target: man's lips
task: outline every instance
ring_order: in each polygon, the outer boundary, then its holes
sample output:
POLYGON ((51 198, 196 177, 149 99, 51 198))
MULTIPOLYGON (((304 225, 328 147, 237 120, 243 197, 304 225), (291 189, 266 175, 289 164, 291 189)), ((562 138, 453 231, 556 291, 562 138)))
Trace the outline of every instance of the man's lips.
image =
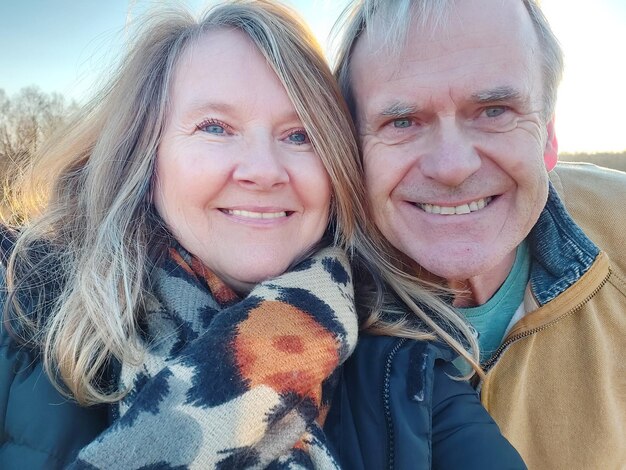
POLYGON ((490 202, 494 199, 491 195, 489 197, 477 199, 470 202, 455 206, 443 206, 434 204, 420 203, 412 203, 427 213, 445 215, 458 215, 467 214, 478 211, 488 206, 490 202))

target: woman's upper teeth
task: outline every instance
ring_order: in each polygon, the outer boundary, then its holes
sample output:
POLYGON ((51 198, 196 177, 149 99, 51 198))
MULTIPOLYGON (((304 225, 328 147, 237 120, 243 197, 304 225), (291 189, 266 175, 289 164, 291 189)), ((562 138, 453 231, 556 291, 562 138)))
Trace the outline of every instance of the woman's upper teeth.
POLYGON ((256 212, 252 211, 240 210, 227 209, 225 212, 230 215, 233 215, 242 217, 262 219, 266 219, 284 217, 288 214, 284 211, 274 212, 256 212))

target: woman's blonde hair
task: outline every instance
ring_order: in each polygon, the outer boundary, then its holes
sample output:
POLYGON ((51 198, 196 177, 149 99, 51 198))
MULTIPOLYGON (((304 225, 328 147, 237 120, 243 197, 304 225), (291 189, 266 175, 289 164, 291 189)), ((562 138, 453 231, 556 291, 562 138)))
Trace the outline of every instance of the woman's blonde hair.
POLYGON ((169 235, 151 203, 151 187, 155 158, 167 114, 169 93, 178 58, 206 32, 218 28, 234 28, 245 33, 259 49, 282 82, 333 184, 330 231, 336 243, 350 250, 366 282, 361 285, 374 287, 361 297, 367 311, 365 325, 375 330, 424 339, 442 337, 468 358, 457 338, 472 339, 460 318, 441 301, 421 288, 418 280, 399 267, 388 245, 372 225, 365 203, 365 191, 353 124, 340 92, 312 34, 292 11, 269 0, 237 0, 211 8, 200 22, 181 10, 152 13, 141 25, 137 38, 109 84, 81 111, 70 126, 55 135, 21 183, 22 202, 40 194, 35 204, 21 212, 26 220, 7 263, 7 286, 9 294, 5 311, 16 334, 41 352, 47 373, 82 405, 118 400, 121 392, 108 387, 102 375, 111 360, 137 363, 143 354, 139 323, 149 288, 149 272, 163 253, 169 235), (413 310, 426 326, 423 330, 409 325, 403 311, 381 314, 386 287, 413 310), (448 329, 423 312, 425 307, 452 329, 448 329))

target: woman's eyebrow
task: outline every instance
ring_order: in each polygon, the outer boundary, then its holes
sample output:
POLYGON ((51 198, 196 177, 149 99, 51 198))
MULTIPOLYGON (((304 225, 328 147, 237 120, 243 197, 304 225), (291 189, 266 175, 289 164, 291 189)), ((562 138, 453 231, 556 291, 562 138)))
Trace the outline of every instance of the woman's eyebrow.
POLYGON ((230 113, 234 111, 234 107, 231 103, 216 101, 194 100, 187 103, 185 107, 185 114, 194 113, 200 113, 208 111, 214 111, 226 113, 230 113))

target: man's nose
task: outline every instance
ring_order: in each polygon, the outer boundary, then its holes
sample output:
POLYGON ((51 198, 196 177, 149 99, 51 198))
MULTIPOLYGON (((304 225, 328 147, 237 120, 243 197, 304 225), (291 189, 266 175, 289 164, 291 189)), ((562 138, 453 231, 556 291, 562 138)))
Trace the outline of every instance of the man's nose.
POLYGON ((237 165, 233 174, 235 181, 249 189, 258 190, 268 190, 280 185, 287 183, 289 180, 289 174, 284 163, 284 157, 277 147, 279 143, 273 141, 272 137, 256 137, 247 141, 239 156, 237 165))
POLYGON ((425 153, 420 158, 420 168, 424 176, 450 187, 456 187, 460 185, 481 167, 481 158, 475 147, 470 134, 460 125, 454 117, 446 117, 439 121, 430 137, 430 141, 425 153))

